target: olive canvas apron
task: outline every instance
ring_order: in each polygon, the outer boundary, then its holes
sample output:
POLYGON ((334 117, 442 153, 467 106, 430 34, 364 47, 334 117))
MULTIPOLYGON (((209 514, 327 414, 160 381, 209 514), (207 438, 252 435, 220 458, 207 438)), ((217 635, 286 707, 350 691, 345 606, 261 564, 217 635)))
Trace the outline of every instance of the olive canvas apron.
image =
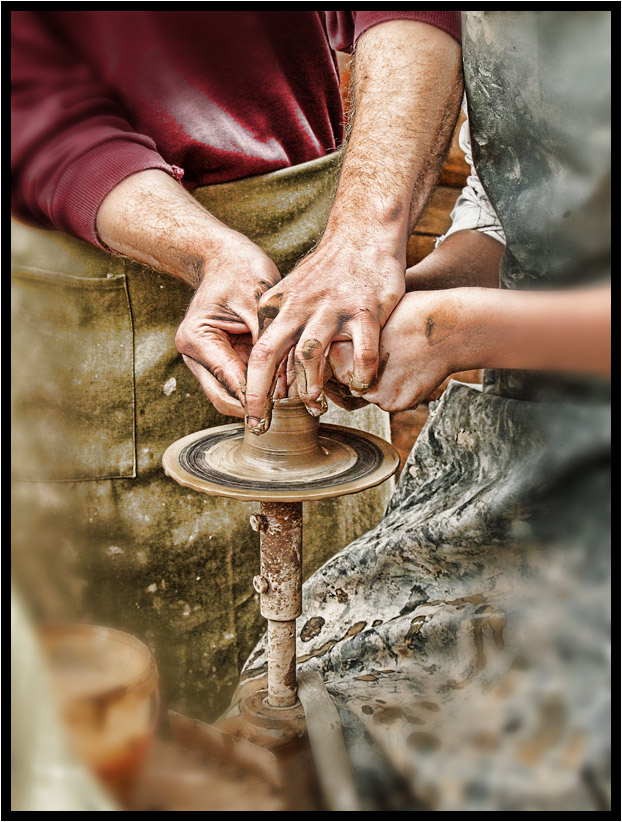
MULTIPOLYGON (((129 631, 147 642, 155 653, 162 677, 163 695, 170 706, 200 719, 210 719, 226 704, 243 661, 261 633, 263 624, 251 580, 258 567, 258 539, 247 522, 255 505, 208 497, 183 488, 165 476, 160 463, 164 449, 173 441, 192 432, 234 421, 219 414, 208 402, 174 346, 174 335, 193 293, 186 284, 127 259, 111 255, 62 233, 12 224, 13 570, 25 598, 40 618, 90 621, 129 631)), ((193 195, 217 217, 261 246, 285 275, 318 240, 330 210, 339 162, 338 152, 312 162, 257 177, 198 189, 193 195)), ((380 519, 390 495, 390 483, 358 495, 314 504, 305 511, 305 570, 306 574, 380 519)), ((323 419, 362 428, 389 438, 388 415, 373 406, 348 415, 333 405, 323 419)))
MULTIPOLYGON (((305 583, 297 646, 298 669, 320 671, 338 708, 363 811, 380 809, 450 811, 605 811, 610 801, 609 585, 610 577, 610 412, 607 385, 598 380, 560 379, 549 374, 488 371, 483 391, 453 381, 435 406, 407 461, 383 522, 332 558, 305 583)), ((609 278, 610 87, 609 12, 488 11, 463 13, 463 59, 474 155, 478 173, 507 235, 507 250, 500 270, 503 288, 553 288, 600 282, 609 278)), ((265 638, 247 661, 239 694, 243 694, 246 682, 266 674, 265 638)))

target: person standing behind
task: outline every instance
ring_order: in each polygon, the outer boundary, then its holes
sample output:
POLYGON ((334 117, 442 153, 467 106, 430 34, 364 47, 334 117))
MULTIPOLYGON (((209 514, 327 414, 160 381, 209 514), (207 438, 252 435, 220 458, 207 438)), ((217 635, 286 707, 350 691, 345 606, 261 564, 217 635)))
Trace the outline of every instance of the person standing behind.
MULTIPOLYGON (((243 415, 268 420, 268 390, 285 347, 320 339, 319 327, 355 340, 360 388, 375 372, 379 329, 404 290, 404 242, 432 187, 457 115, 462 86, 456 12, 222 12, 30 11, 13 13, 13 150, 12 173, 13 233, 14 338, 14 567, 43 613, 106 622, 145 637, 157 652, 167 697, 178 708, 204 719, 224 703, 261 625, 250 585, 258 548, 246 522, 251 506, 195 497, 166 480, 159 465, 164 448, 175 438, 243 415), (342 107, 333 48, 351 49, 356 43, 355 116, 332 210, 342 154, 342 107), (279 310, 254 357, 251 386, 244 387, 249 349, 279 310), (328 219, 328 227, 316 251, 294 267, 316 244, 328 219)), ((374 492, 356 500, 318 506, 308 529, 307 560, 314 566, 380 518, 386 492, 374 492)), ((300 375, 308 408, 321 412, 321 359, 317 345, 300 375)), ((358 412, 353 424, 388 434, 386 416, 375 410, 358 412)))

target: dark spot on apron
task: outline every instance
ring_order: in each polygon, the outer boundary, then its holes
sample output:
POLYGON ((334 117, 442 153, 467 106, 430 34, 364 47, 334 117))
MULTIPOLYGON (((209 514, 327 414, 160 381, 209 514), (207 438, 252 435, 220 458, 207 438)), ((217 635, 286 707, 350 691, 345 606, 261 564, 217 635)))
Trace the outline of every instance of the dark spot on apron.
POLYGON ((344 636, 344 638, 355 635, 361 632, 366 625, 366 621, 360 621, 360 622, 353 624, 348 630, 344 636))
POLYGON ((374 721, 383 724, 387 724, 403 717, 404 715, 404 709, 398 706, 389 706, 384 708, 378 709, 374 717, 374 721))
POLYGON ((425 710, 430 711, 436 712, 440 711, 440 707, 435 703, 424 701, 414 703, 413 707, 421 708, 425 710))
POLYGON ((322 656, 330 650, 337 644, 337 640, 332 639, 328 641, 318 649, 314 652, 308 654, 301 657, 297 657, 297 663, 301 664, 307 661, 312 658, 317 658, 322 656))
POLYGON ((410 650, 423 650, 427 639, 420 633, 422 627, 426 620, 425 616, 419 616, 412 619, 409 630, 405 637, 406 647, 410 650))
POLYGON ((301 630, 300 637, 303 642, 308 642, 320 633, 325 623, 324 618, 317 616, 318 617, 313 617, 307 621, 301 630))
POLYGON ((421 753, 430 753, 436 751, 440 746, 440 742, 438 738, 426 732, 421 731, 417 731, 410 734, 407 738, 407 744, 421 753))

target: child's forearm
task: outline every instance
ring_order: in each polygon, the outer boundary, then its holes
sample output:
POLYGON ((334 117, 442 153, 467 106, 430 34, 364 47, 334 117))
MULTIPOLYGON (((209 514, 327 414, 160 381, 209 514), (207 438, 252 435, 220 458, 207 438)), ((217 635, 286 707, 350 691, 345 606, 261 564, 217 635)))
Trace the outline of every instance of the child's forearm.
POLYGON ((611 290, 609 285, 568 291, 532 292, 474 288, 456 289, 454 293, 458 308, 460 332, 464 345, 459 357, 463 369, 484 367, 600 374, 609 374, 611 369, 611 290))
POLYGON ((417 264, 406 270, 406 291, 432 290, 476 286, 490 288, 498 288, 500 263, 506 246, 491 237, 477 230, 463 230, 449 236, 432 252, 417 264))

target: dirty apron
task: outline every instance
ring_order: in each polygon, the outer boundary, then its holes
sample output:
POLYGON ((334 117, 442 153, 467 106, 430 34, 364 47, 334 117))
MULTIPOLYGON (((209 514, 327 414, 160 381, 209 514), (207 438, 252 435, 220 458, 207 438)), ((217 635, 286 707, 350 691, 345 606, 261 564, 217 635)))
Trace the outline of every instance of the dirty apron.
MULTIPOLYGON (((145 640, 155 653, 161 671, 163 696, 170 706, 199 719, 211 719, 228 702, 242 663, 264 629, 251 579, 258 567, 258 538, 247 523, 255 505, 208 497, 185 489, 165 477, 160 463, 164 449, 173 441, 194 431, 235 421, 220 415, 208 402, 174 346, 174 335, 193 293, 185 284, 125 258, 113 256, 61 233, 12 224, 13 362, 13 569, 26 600, 41 618, 91 621, 125 630, 145 640)), ((317 241, 328 215, 336 182, 339 152, 299 166, 248 179, 198 189, 193 195, 214 215, 261 246, 285 275, 317 241)), ((385 486, 354 496, 315 504, 305 512, 305 570, 306 574, 380 519, 390 495, 390 487, 385 486)), ((388 416, 374 407, 348 414, 333 406, 323 419, 389 436, 388 416)))
MULTIPOLYGON (((384 521, 326 563, 305 583, 297 646, 299 670, 320 672, 337 706, 363 810, 504 811, 605 811, 609 804, 609 750, 610 410, 607 402, 608 386, 599 381, 561 380, 545 374, 487 372, 484 391, 454 381, 434 408, 410 455, 384 521)), ((485 12, 463 12, 464 70, 476 167, 508 239, 500 276, 504 288, 557 288, 609 278, 609 14, 604 12, 485 12)), ((246 662, 242 685, 266 673, 265 639, 246 662)))

